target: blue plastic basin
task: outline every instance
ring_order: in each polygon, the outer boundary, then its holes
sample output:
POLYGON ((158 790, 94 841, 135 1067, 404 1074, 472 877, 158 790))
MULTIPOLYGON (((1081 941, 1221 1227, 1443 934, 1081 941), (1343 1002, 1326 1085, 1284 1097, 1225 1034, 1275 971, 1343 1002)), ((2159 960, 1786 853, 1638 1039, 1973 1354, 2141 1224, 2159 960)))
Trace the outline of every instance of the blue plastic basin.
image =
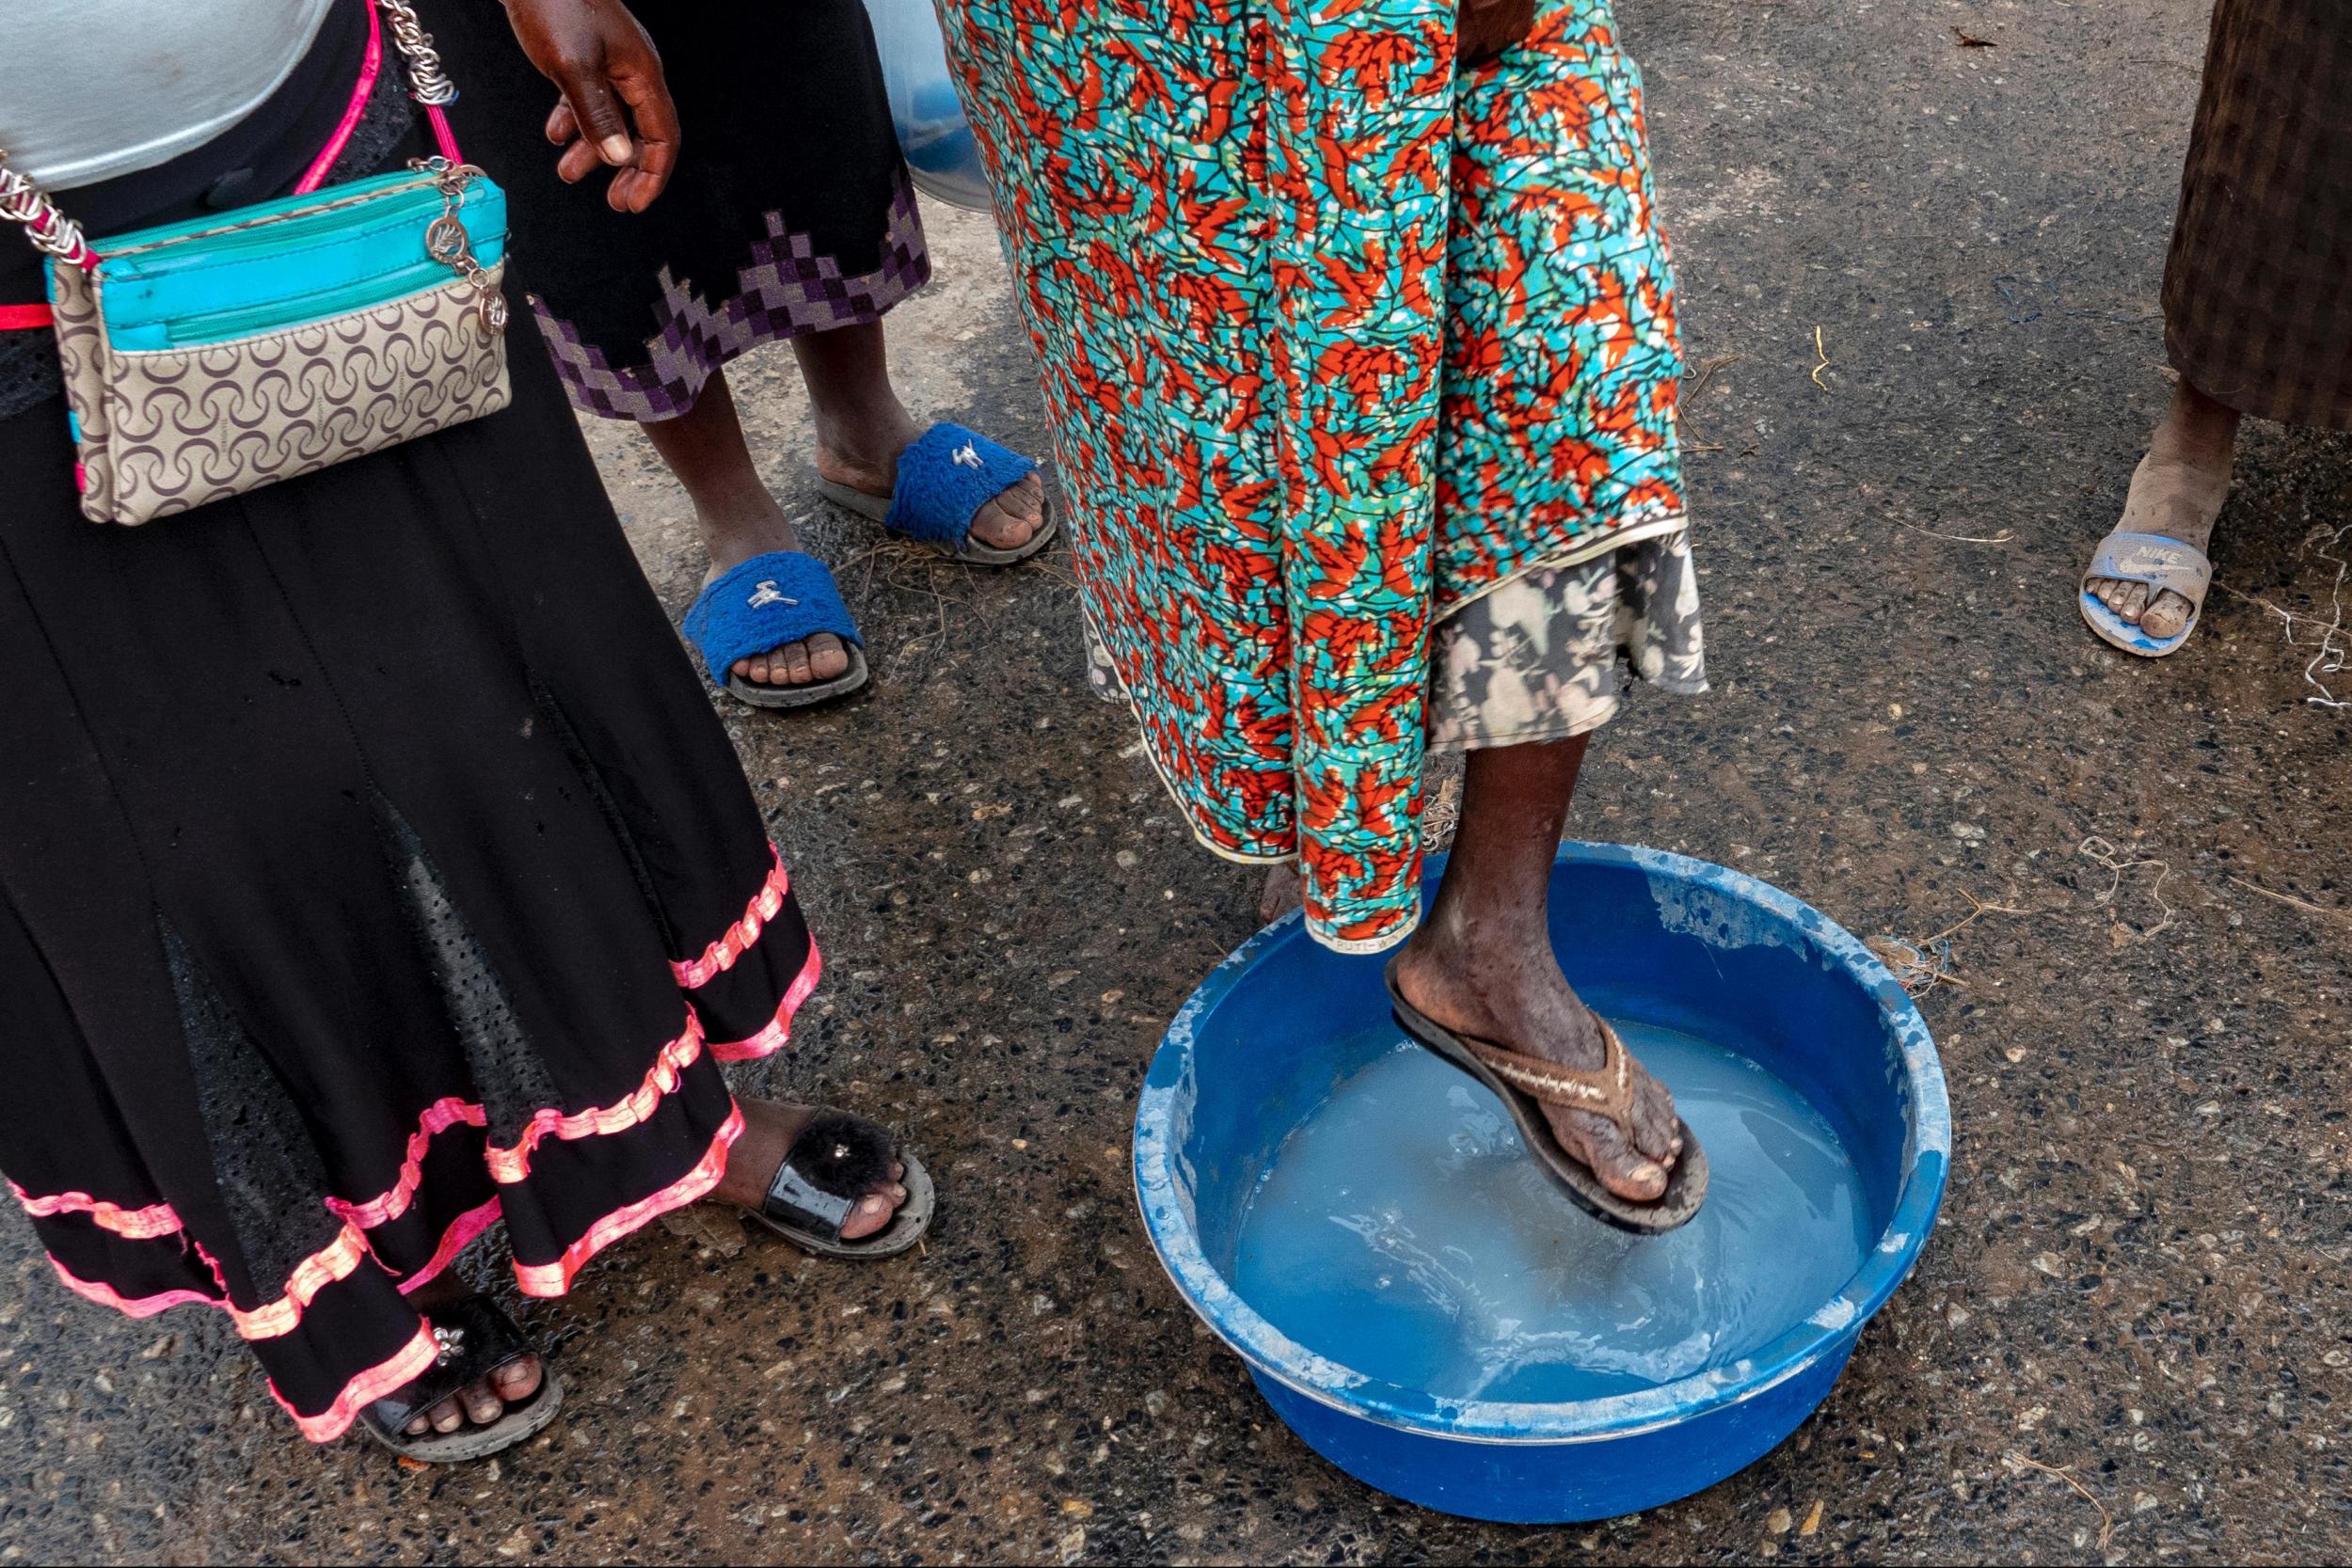
POLYGON ((1726 867, 1646 848, 1576 843, 1564 846, 1553 871, 1552 939, 1570 980, 1603 1013, 1678 1029, 1744 1054, 1805 1094, 1849 1147, 1879 1241, 1843 1287, 1751 1356, 1673 1383, 1587 1401, 1534 1404, 1450 1401, 1378 1380, 1296 1344, 1253 1309, 1231 1284, 1238 1233, 1251 1195, 1287 1133, 1362 1062, 1345 1045, 1388 1018, 1378 958, 1339 956, 1313 945, 1294 916, 1256 935, 1207 978, 1171 1023, 1146 1081, 1135 1131, 1135 1176, 1147 1230, 1187 1304, 1242 1357, 1277 1414, 1315 1450, 1367 1484, 1434 1510, 1510 1523, 1567 1523, 1616 1516, 1687 1497, 1739 1470, 1781 1443, 1827 1395, 1866 1323, 1907 1275, 1932 1227, 1945 1185, 1951 1127, 1943 1072, 1924 1021, 1889 974, 1850 933, 1787 894, 1726 867))

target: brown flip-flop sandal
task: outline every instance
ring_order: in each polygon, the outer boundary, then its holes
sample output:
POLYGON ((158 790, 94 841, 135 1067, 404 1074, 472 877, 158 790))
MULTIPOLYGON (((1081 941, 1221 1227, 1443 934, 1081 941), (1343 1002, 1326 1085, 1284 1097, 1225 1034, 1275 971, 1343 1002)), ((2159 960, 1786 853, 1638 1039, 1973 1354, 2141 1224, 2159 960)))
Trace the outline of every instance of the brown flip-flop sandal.
POLYGON ((1548 1105, 1591 1112, 1614 1123, 1632 1139, 1630 1055, 1613 1028, 1600 1020, 1607 1053, 1599 1071, 1572 1069, 1479 1037, 1459 1035, 1425 1016, 1401 994, 1391 963, 1384 977, 1397 1022, 1414 1040, 1487 1086, 1510 1112, 1527 1149, 1576 1204, 1605 1223, 1635 1234, 1655 1235, 1677 1228, 1693 1217, 1704 1200, 1709 1175, 1705 1153, 1686 1122, 1677 1121, 1683 1147, 1670 1169, 1668 1187, 1658 1199, 1643 1204, 1611 1192, 1590 1166, 1561 1147, 1542 1111, 1548 1105))

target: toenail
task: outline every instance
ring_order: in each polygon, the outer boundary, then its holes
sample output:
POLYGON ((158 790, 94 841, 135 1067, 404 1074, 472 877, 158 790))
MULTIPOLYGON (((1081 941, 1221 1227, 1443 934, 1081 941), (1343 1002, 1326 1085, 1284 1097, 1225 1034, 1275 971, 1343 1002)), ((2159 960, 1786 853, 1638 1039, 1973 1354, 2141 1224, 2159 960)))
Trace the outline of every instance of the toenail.
POLYGON ((1635 1180, 1643 1182, 1663 1177, 1665 1173, 1663 1167, 1654 1163, 1645 1162, 1634 1169, 1631 1174, 1635 1180))

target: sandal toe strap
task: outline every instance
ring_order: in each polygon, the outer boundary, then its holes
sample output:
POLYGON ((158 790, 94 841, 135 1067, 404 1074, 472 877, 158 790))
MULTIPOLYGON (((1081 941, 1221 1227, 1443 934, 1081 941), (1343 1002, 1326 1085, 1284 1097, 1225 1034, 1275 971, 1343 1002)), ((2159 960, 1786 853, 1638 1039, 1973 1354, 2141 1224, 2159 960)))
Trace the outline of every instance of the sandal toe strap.
POLYGON ((1474 1037, 1463 1037, 1463 1041, 1497 1076, 1546 1106, 1588 1111, 1624 1126, 1629 1124, 1632 1101, 1630 1057, 1613 1028, 1601 1020, 1605 1054, 1600 1069, 1590 1070, 1570 1068, 1474 1037))
POLYGON ((441 1348, 438 1359, 419 1377, 369 1406, 369 1415, 385 1431, 398 1434, 421 1414, 453 1395, 494 1375, 498 1370, 534 1352, 515 1322, 488 1297, 476 1293, 425 1310, 424 1317, 441 1348))
POLYGON ((2101 541, 2086 577, 2144 583, 2153 589, 2176 592, 2195 606, 2201 606, 2211 583, 2212 564, 2204 553, 2183 542, 2158 535, 2118 531, 2101 541))
POLYGON ((961 543, 982 508, 1038 468, 1035 461, 963 426, 944 422, 930 427, 899 458, 892 503, 883 522, 886 529, 928 543, 949 545, 961 543))
POLYGON ((876 1124, 845 1112, 820 1112, 801 1132, 771 1182, 762 1204, 763 1214, 782 1224, 837 1238, 842 1226, 864 1198, 887 1181, 897 1145, 888 1132, 876 1124))

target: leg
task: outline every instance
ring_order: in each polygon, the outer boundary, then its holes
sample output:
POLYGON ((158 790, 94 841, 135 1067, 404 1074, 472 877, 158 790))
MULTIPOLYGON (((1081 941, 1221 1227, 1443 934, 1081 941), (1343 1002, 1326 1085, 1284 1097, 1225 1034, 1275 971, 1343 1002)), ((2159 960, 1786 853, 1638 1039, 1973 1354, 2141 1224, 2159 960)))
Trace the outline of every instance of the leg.
MULTIPOLYGON (((2208 397, 2185 377, 2180 380, 2147 452, 2134 473, 2119 530, 2172 538, 2205 552, 2230 486, 2238 412, 2208 397)), ((2119 615, 2157 639, 2178 635, 2193 610, 2186 598, 2167 589, 2152 593, 2147 583, 2095 578, 2090 584, 2093 594, 2119 615)))
MULTIPOLYGON (((818 471, 824 479, 879 497, 888 497, 895 487, 898 457, 922 432, 900 403, 890 382, 883 325, 878 321, 798 336, 792 341, 815 413, 818 471)), ((982 507, 971 524, 971 535, 997 549, 1014 549, 1033 538, 1043 519, 1042 483, 1033 473, 982 507)))
MULTIPOLYGON (((1399 986, 1415 1006, 1444 1025, 1580 1069, 1599 1069, 1606 1052, 1597 1022, 1562 974, 1549 939, 1548 908, 1550 870, 1588 739, 1582 734, 1567 739, 1471 750, 1467 757, 1461 816, 1443 883, 1427 920, 1396 960, 1399 986)), ((1585 1161, 1611 1190, 1635 1202, 1655 1199, 1666 1190, 1669 1165, 1681 1148, 1671 1096, 1642 1071, 1631 1142, 1613 1122, 1592 1113, 1548 1108, 1547 1117, 1565 1149, 1585 1161)))
POLYGON ((1258 906, 1258 916, 1261 926, 1270 924, 1303 905, 1303 881, 1297 862, 1278 863, 1269 868, 1262 883, 1258 906))
MULTIPOLYGON (((691 498, 714 576, 766 551, 800 548, 798 535, 757 474, 747 446, 723 370, 713 373, 687 415, 644 425, 649 439, 691 498)), ((733 673, 750 681, 779 685, 802 685, 838 677, 850 665, 848 649, 838 637, 824 633, 736 662, 733 673)))

